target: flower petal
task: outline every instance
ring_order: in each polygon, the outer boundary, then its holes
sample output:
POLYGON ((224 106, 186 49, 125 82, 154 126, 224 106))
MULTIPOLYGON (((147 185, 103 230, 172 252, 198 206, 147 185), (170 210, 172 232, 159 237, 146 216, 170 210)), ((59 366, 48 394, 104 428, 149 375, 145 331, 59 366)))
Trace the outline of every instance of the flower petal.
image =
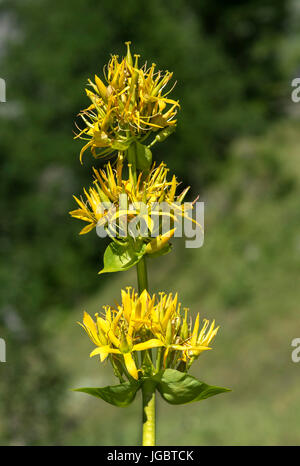
POLYGON ((99 354, 102 362, 105 358, 106 358, 109 353, 118 354, 120 354, 120 351, 116 349, 112 348, 111 349, 108 345, 106 346, 99 347, 95 349, 90 353, 90 357, 92 357, 99 354))
POLYGON ((161 340, 157 339, 151 339, 147 341, 142 343, 137 344, 133 346, 133 351, 141 351, 152 348, 164 346, 164 344, 161 340))
POLYGON ((131 353, 123 353, 123 354, 125 365, 129 373, 133 378, 137 380, 138 378, 138 372, 134 361, 132 357, 131 353))

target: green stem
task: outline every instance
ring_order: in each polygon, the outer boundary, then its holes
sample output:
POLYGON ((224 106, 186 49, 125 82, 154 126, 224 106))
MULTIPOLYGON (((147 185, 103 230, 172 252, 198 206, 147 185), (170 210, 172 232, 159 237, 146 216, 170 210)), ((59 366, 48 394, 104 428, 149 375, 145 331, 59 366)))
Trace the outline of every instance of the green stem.
POLYGON ((159 372, 161 368, 162 352, 162 347, 159 347, 157 351, 156 364, 156 372, 159 372))
POLYGON ((155 385, 152 380, 146 379, 142 386, 143 413, 143 425, 142 446, 155 446, 155 385))
MULTIPOLYGON (((155 408, 156 410, 155 401, 155 384, 150 380, 146 378, 142 385, 143 416, 143 422, 142 445, 145 446, 155 446, 155 408)), ((145 256, 137 263, 137 271, 138 289, 140 295, 145 289, 148 290, 148 282, 146 262, 145 256)), ((132 171, 135 183, 137 179, 136 170, 136 155, 133 143, 129 148, 127 153, 128 159, 128 163, 130 163, 132 167, 132 171)))
MULTIPOLYGON (((155 401, 155 385, 152 380, 147 379, 143 382, 142 389, 143 415, 143 422, 142 445, 145 446, 155 446, 155 408, 156 410, 155 401)), ((143 258, 138 262, 137 266, 137 270, 138 288, 140 294, 146 289, 147 291, 148 287, 147 270, 145 257, 141 257, 143 258)))
POLYGON ((140 295, 144 289, 148 290, 148 280, 147 273, 146 260, 144 256, 143 256, 139 262, 137 264, 137 271, 138 289, 140 295))
POLYGON ((128 164, 132 164, 131 165, 133 176, 134 181, 135 185, 137 181, 136 166, 136 156, 135 145, 133 142, 129 147, 127 151, 127 154, 128 164))

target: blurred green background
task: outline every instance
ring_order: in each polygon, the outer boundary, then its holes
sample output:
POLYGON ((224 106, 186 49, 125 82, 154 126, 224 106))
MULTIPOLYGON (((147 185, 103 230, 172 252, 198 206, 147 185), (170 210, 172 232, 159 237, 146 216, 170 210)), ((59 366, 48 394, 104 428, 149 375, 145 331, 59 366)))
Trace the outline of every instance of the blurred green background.
POLYGON ((300 336, 299 302, 300 298, 300 172, 299 153, 300 105, 291 101, 291 81, 300 74, 300 10, 298 1, 280 0, 219 1, 215 0, 153 0, 149 2, 134 0, 108 2, 93 0, 0 0, 0 76, 7 81, 7 103, 0 103, 0 203, 1 217, 0 250, 0 337, 5 338, 7 346, 7 363, 0 363, 0 445, 127 445, 140 442, 141 401, 139 396, 130 407, 123 409, 113 407, 86 395, 69 391, 72 387, 106 385, 114 381, 110 368, 88 357, 92 344, 76 323, 85 309, 92 314, 118 297, 121 286, 136 285, 135 271, 100 277, 101 255, 106 243, 94 234, 78 237, 81 223, 69 218, 68 211, 74 208, 73 196, 89 183, 92 165, 100 166, 87 156, 83 168, 78 159, 81 143, 73 140, 74 121, 79 110, 87 105, 84 87, 88 77, 101 72, 111 53, 124 54, 124 42, 131 39, 134 51, 150 63, 155 60, 161 69, 173 70, 178 83, 173 93, 181 102, 177 133, 155 148, 155 157, 166 161, 182 180, 192 186, 190 200, 198 194, 205 203, 205 243, 201 249, 185 249, 182 240, 174 241, 174 254, 149 262, 151 290, 179 291, 182 302, 203 317, 214 318, 221 327, 212 351, 201 356, 191 372, 208 383, 232 388, 233 392, 193 405, 174 407, 158 401, 158 445, 280 445, 300 444, 300 365, 291 361, 291 340, 300 336))

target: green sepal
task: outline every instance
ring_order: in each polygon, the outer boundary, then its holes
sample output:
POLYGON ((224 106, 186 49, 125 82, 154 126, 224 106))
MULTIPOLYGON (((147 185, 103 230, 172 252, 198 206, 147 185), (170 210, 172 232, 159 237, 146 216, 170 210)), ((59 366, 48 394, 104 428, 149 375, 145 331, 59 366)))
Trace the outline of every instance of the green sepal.
POLYGON ((111 145, 111 146, 114 150, 123 151, 127 150, 130 145, 131 141, 123 141, 125 142, 117 141, 113 141, 111 145))
POLYGON ((174 132, 176 128, 175 126, 169 126, 165 128, 164 128, 161 130, 159 132, 151 143, 148 147, 152 147, 156 142, 162 142, 174 132))
MULTIPOLYGON (((157 385, 157 388, 164 400, 171 404, 184 404, 203 400, 218 394, 231 391, 230 389, 216 386, 212 386, 198 380, 194 377, 186 373, 171 369, 166 369, 159 375, 160 379, 157 385)), ((158 375, 154 377, 158 378, 158 375)))
POLYGON ((138 170, 142 171, 146 171, 150 169, 152 164, 152 153, 149 147, 146 146, 136 141, 135 143, 136 157, 136 166, 138 170))
POLYGON ((148 258, 154 258, 168 254, 172 249, 172 245, 168 243, 168 244, 161 249, 153 253, 147 253, 146 256, 148 258))
POLYGON ((112 405, 119 407, 125 407, 132 403, 135 398, 136 394, 140 387, 141 383, 140 381, 135 383, 131 383, 127 382, 117 385, 113 386, 99 387, 101 388, 85 387, 72 390, 74 391, 83 392, 101 399, 112 405))
POLYGON ((146 245, 145 243, 141 243, 127 244, 122 245, 113 241, 107 247, 104 253, 103 259, 104 265, 103 269, 99 273, 99 274, 111 272, 125 271, 129 269, 138 263, 141 259, 143 257, 146 245))

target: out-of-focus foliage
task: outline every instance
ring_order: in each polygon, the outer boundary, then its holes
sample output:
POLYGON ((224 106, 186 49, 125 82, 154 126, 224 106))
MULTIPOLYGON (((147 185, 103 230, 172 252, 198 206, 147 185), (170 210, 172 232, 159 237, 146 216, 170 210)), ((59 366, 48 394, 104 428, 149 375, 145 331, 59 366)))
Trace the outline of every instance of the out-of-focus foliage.
MULTIPOLYGON (((79 0, 54 2, 49 0, 5 0, 0 3, 1 23, 12 34, 1 53, 1 76, 7 82, 7 103, 0 105, 1 195, 0 278, 1 282, 0 335, 7 340, 7 363, 0 365, 0 433, 1 443, 44 444, 64 443, 63 431, 68 424, 68 417, 63 409, 63 400, 68 383, 67 369, 60 361, 60 356, 51 345, 58 320, 53 316, 53 325, 44 325, 50 313, 61 316, 65 310, 95 290, 105 286, 106 278, 98 278, 99 261, 106 242, 92 235, 88 239, 77 236, 80 228, 66 214, 73 206, 72 196, 89 184, 92 165, 100 166, 86 157, 84 169, 79 163, 80 142, 72 140, 76 113, 87 105, 84 87, 88 78, 101 73, 110 53, 125 53, 124 41, 131 40, 135 51, 150 63, 154 60, 163 69, 172 70, 178 82, 173 95, 181 100, 182 109, 178 116, 178 129, 175 135, 157 148, 157 158, 165 160, 173 171, 193 186, 195 193, 214 181, 225 190, 230 143, 238 137, 264 132, 272 120, 281 116, 282 83, 287 78, 278 54, 293 13, 287 0, 268 1, 226 2, 209 1, 195 2, 182 0, 141 2, 137 0, 102 2, 95 0, 79 0)), ((64 350, 72 351, 73 341, 68 341, 64 350)))

